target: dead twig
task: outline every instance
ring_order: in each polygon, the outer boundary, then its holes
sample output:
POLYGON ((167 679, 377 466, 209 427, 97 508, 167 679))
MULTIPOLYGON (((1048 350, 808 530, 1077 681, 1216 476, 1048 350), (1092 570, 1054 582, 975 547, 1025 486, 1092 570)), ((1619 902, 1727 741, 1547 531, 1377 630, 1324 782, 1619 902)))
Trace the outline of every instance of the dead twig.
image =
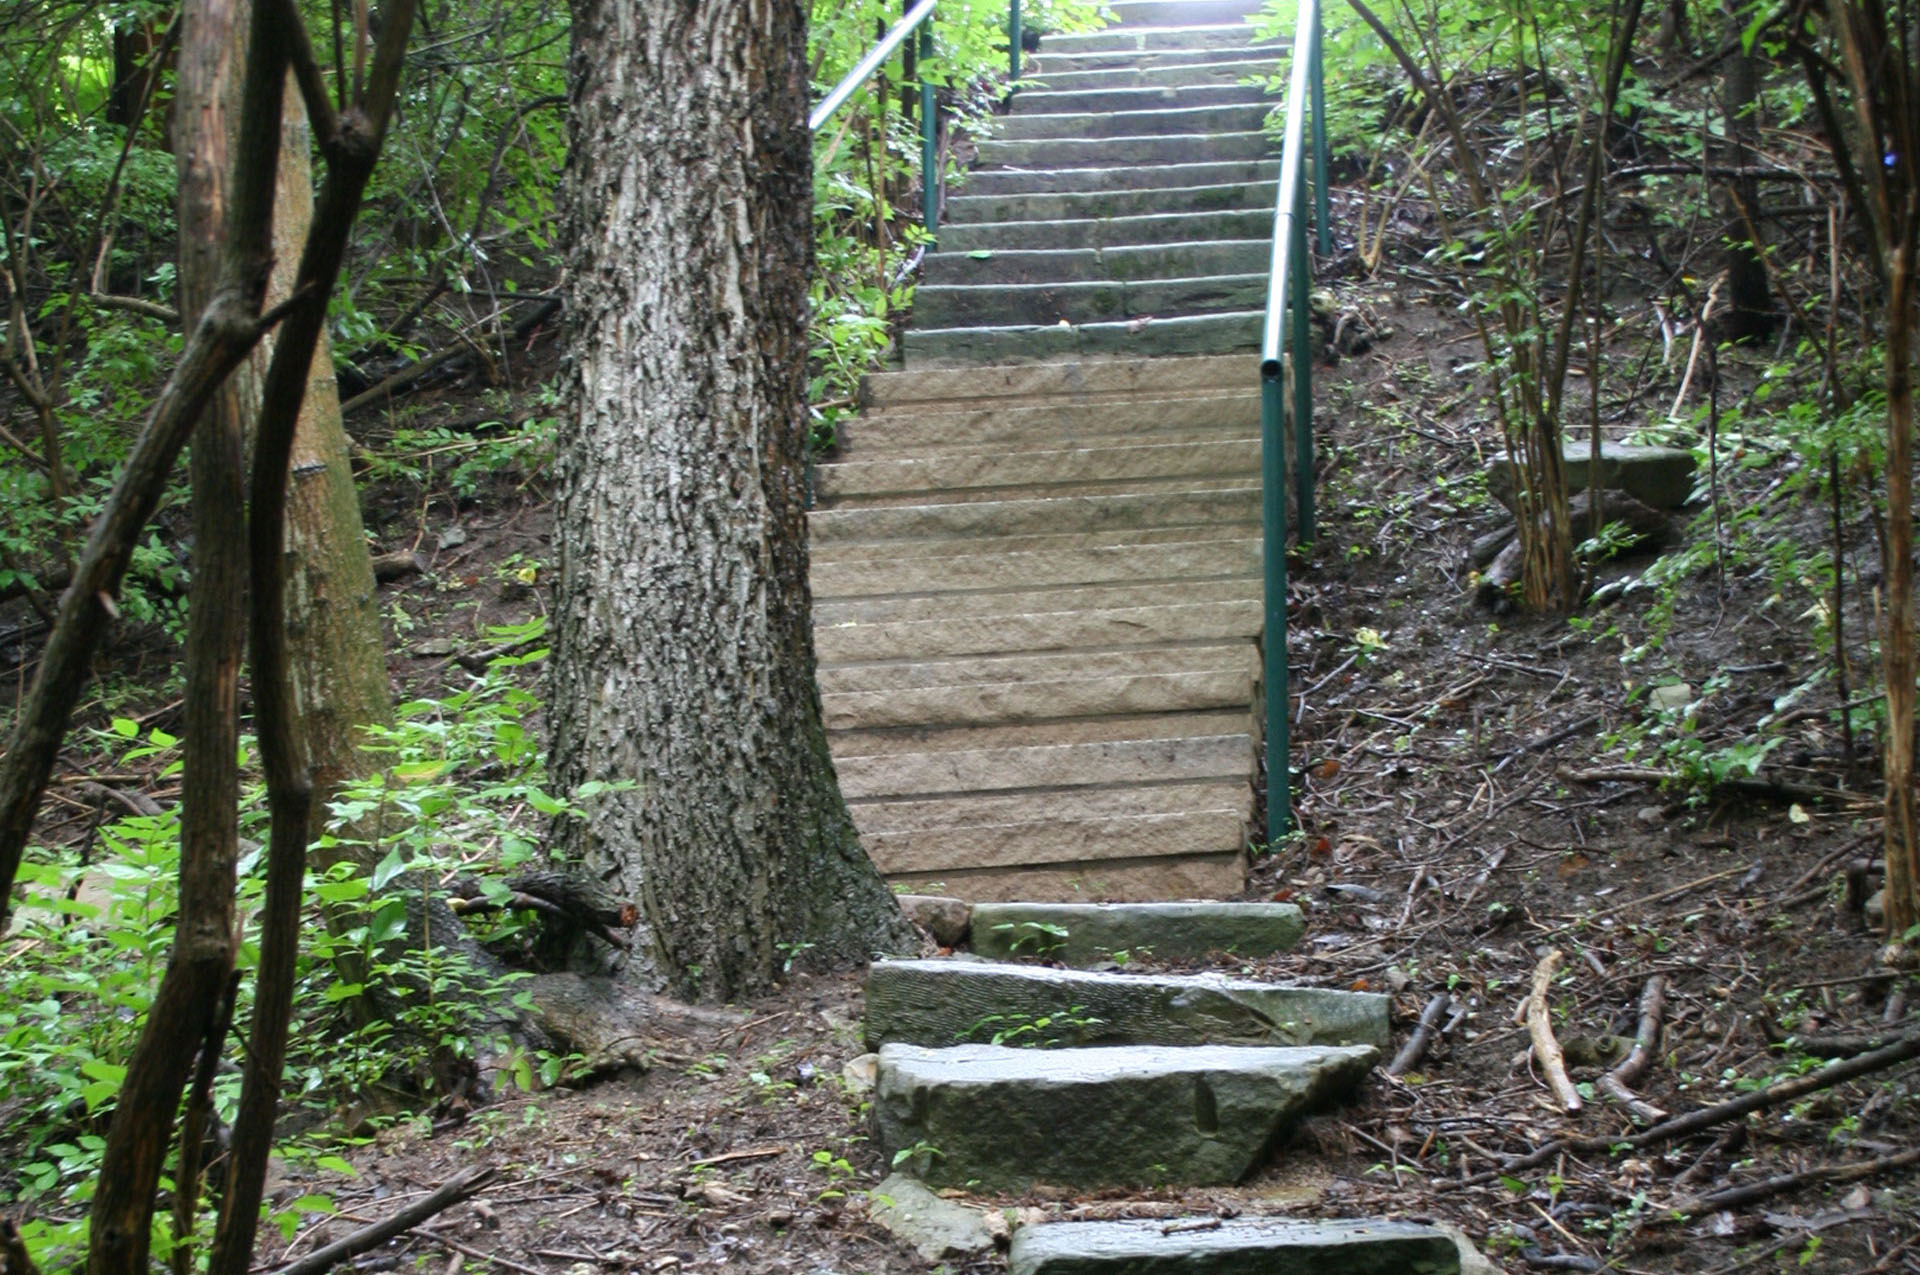
POLYGON ((1409 1039, 1388 1065, 1385 1074, 1390 1077, 1398 1077, 1415 1065, 1424 1056, 1434 1037, 1441 1017, 1451 1003, 1451 996, 1444 991, 1432 997, 1423 1011, 1409 1039))
POLYGON ((1553 1033, 1547 999, 1554 975, 1564 960, 1563 953, 1555 947, 1540 960, 1534 972, 1531 990, 1527 1000, 1525 1017, 1534 1055, 1561 1107, 1569 1115, 1579 1114, 1584 1104, 1567 1073, 1562 1049, 1553 1033))
POLYGON ((1643 1123, 1654 1124, 1667 1118, 1668 1113, 1639 1097, 1633 1090, 1648 1068, 1657 1049, 1665 1007, 1665 976, 1656 974, 1647 980, 1641 996, 1639 1021, 1633 1046, 1625 1059, 1601 1077, 1600 1088, 1610 1100, 1624 1107, 1643 1123))
POLYGON ((1920 1032, 1882 1048, 1822 1068, 1814 1072, 1779 1082, 1728 1101, 1674 1118, 1626 1138, 1571 1138, 1554 1140, 1524 1155, 1510 1159, 1497 1170, 1461 1179, 1436 1181, 1435 1188, 1480 1185, 1516 1171, 1537 1167, 1569 1152, 1595 1152, 1621 1148, 1634 1150, 1684 1138, 1759 1110, 1768 1109, 1920 1057, 1920 1032))
POLYGON ((1845 1182, 1920 1163, 1920 1147, 1864 1161, 1838 1165, 1824 1165, 1780 1175, 1720 1191, 1694 1200, 1677 1202, 1673 1207, 1676 1213, 1692 1215, 1742 1207, 1812 1182, 1845 1182))
POLYGON ((320 1275, 356 1255, 367 1252, 478 1192, 495 1174, 493 1167, 473 1166, 461 1171, 432 1193, 388 1218, 365 1227, 277 1270, 273 1275, 320 1275))

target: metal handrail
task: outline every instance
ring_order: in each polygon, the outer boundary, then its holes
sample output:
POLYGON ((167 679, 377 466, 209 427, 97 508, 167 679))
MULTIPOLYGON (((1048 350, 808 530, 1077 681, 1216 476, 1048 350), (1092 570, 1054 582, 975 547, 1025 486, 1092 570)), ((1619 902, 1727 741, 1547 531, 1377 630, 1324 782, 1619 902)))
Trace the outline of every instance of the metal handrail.
POLYGON ((1331 248, 1319 0, 1300 0, 1290 73, 1267 302, 1261 347, 1261 389, 1264 583, 1264 701, 1268 839, 1291 831, 1290 752, 1287 628, 1285 391, 1282 343, 1288 336, 1294 404, 1297 540, 1306 544, 1314 537, 1309 269, 1307 249, 1304 133, 1311 96, 1319 250, 1324 254, 1331 248))
MULTIPOLYGON (((939 0, 918 0, 855 67, 847 73, 808 115, 809 132, 816 132, 894 54, 917 29, 921 35, 918 56, 923 62, 934 54, 930 19, 939 0)), ((923 198, 923 225, 930 236, 937 231, 938 208, 937 133, 935 113, 937 108, 935 88, 923 75, 920 82, 920 119, 923 198)), ((1009 38, 1009 80, 1018 80, 1021 74, 1021 45, 1022 31, 1021 0, 1010 0, 1008 28, 1009 38)))

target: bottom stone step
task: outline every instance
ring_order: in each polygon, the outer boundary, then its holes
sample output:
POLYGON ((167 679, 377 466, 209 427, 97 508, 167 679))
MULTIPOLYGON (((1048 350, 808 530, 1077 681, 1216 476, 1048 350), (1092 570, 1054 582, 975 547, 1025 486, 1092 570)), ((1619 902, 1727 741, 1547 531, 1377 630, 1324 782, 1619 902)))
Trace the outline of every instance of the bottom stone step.
POLYGON ((1232 1184, 1259 1168, 1282 1133, 1303 1116, 1342 1096, 1359 1083, 1379 1054, 1372 1046, 1279 1048, 1129 1046, 1055 1051, 975 1045, 938 1049, 892 1044, 881 1049, 872 1120, 881 1155, 934 1185, 1019 1190, 1039 1181, 1073 1187, 1232 1184))
POLYGON ((1063 1222, 1024 1227, 1013 1238, 1009 1262, 1009 1275, 1459 1275, 1461 1264, 1455 1241, 1439 1230, 1404 1222, 1364 1220, 1317 1221, 1204 1218, 1184 1228, 1179 1221, 1063 1222))
POLYGON ((975 911, 972 951, 987 957, 1033 956, 1070 965, 1089 965, 1111 960, 1115 951, 1127 951, 1162 959, 1192 959, 1218 951, 1252 959, 1288 950, 1296 944, 1306 928, 1299 907, 1286 903, 1162 902, 1120 904, 1014 903, 981 904, 975 911))

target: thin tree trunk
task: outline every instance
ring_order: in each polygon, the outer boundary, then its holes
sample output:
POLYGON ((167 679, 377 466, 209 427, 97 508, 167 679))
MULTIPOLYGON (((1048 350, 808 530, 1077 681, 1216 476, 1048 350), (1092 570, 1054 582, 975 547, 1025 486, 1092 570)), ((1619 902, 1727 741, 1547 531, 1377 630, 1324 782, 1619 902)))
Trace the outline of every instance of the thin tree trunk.
POLYGON ((550 726, 553 776, 563 789, 589 779, 634 780, 636 788, 596 798, 588 818, 559 826, 560 850, 642 906, 638 963, 685 994, 726 998, 771 984, 794 951, 838 964, 911 942, 911 930, 856 838, 828 753, 814 671, 804 499, 806 316, 811 253, 810 141, 806 131, 805 6, 794 0, 576 0, 567 202, 571 260, 566 310, 573 328, 572 404, 562 431, 556 514, 558 573, 550 726))
MULTIPOLYGON (((194 547, 187 650, 179 909, 168 963, 129 1062, 103 1153, 102 1171, 90 1215, 89 1275, 144 1275, 148 1269, 152 1213, 176 1112, 195 1055, 201 1048, 219 1048, 211 1031, 234 963, 238 799, 238 680, 247 574, 240 418, 230 377, 195 430, 192 463, 194 547)), ((250 226, 264 231, 270 195, 261 188, 229 190, 230 136, 215 114, 193 108, 239 97, 241 68, 235 37, 245 10, 224 0, 207 0, 188 26, 180 68, 182 167, 180 205, 184 314, 191 325, 212 303, 225 272, 229 206, 243 241, 254 240, 250 226)), ((248 72, 255 122, 234 149, 264 165, 276 140, 278 101, 259 91, 269 71, 248 72)))
MULTIPOLYGON (((1726 245, 1726 309, 1709 338, 1746 342, 1762 339, 1773 330, 1777 320, 1759 236, 1757 183, 1750 178, 1730 178, 1718 192, 1725 216, 1722 234, 1726 245)), ((1730 166, 1738 172, 1750 167, 1758 130, 1751 111, 1758 99, 1756 59, 1737 42, 1747 22, 1741 7, 1729 8, 1730 35, 1735 41, 1734 49, 1723 62, 1722 90, 1727 132, 1731 145, 1730 166)))
POLYGON ((1916 647, 1914 609, 1913 521, 1914 403, 1913 375, 1916 235, 1911 210, 1890 273, 1886 375, 1888 405, 1887 578, 1886 626, 1883 649, 1888 716, 1884 753, 1886 885, 1884 903, 1887 934, 1896 941, 1920 920, 1920 820, 1916 819, 1914 755, 1916 647))

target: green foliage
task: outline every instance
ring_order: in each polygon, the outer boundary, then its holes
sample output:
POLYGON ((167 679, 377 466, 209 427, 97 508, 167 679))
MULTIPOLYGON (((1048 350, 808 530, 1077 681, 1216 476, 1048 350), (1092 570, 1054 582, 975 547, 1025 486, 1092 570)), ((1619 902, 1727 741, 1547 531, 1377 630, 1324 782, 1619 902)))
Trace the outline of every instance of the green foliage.
POLYGON ((1083 1039, 1087 1030, 1105 1022, 1101 1018, 1088 1014, 1084 1005, 1073 1005, 1058 1013, 1043 1015, 1013 1014, 988 1014, 972 1024, 962 1036, 963 1040, 983 1040, 990 1045, 1035 1048, 1053 1048, 1073 1040, 1083 1039), (1054 1034, 1071 1028, 1071 1036, 1054 1034))

